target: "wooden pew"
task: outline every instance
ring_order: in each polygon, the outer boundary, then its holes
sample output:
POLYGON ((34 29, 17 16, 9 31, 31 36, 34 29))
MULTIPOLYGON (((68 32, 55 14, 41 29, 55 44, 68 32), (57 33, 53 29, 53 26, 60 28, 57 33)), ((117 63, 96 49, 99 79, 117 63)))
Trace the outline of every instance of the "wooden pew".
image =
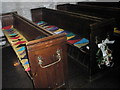
POLYGON ((120 56, 119 57, 120 52, 119 48, 118 50, 120 43, 120 16, 119 18, 120 14, 120 8, 112 7, 106 7, 94 5, 90 5, 89 2, 87 5, 87 1, 84 5, 84 3, 79 3, 79 5, 69 4, 58 5, 57 7, 58 9, 67 11, 78 14, 83 14, 91 16, 91 17, 95 17, 100 18, 100 17, 108 19, 113 18, 115 19, 114 28, 114 33, 112 37, 110 37, 114 39, 112 40, 116 40, 115 41, 114 45, 111 46, 112 51, 113 49, 113 54, 114 60, 112 61, 115 61, 115 65, 114 66, 115 68, 119 68, 119 64, 120 64, 119 60, 120 56))
POLYGON ((60 10, 64 10, 76 13, 79 13, 89 15, 95 17, 93 16, 100 17, 108 19, 111 18, 115 18, 116 24, 115 22, 116 26, 116 27, 120 28, 120 16, 119 18, 120 14, 120 8, 117 8, 113 7, 115 8, 111 7, 105 7, 93 5, 90 5, 82 3, 78 3, 78 5, 72 4, 57 5, 57 8, 60 10))
POLYGON ((85 68, 85 70, 87 74, 87 78, 90 80, 92 80, 95 74, 101 71, 98 67, 97 65, 96 58, 96 53, 98 49, 96 39, 97 37, 98 42, 100 42, 106 38, 109 34, 111 36, 113 32, 114 23, 114 19, 110 19, 108 20, 103 18, 93 17, 92 17, 88 15, 82 14, 78 14, 80 15, 73 13, 59 10, 55 10, 44 8, 36 8, 38 9, 33 9, 31 10, 32 18, 33 22, 44 21, 52 25, 55 25, 59 27, 79 35, 81 37, 87 38, 89 41, 89 45, 87 45, 91 48, 88 50, 87 51, 86 46, 82 48, 75 48, 77 47, 70 45, 68 42, 68 54, 67 52, 68 57, 72 59, 73 61, 78 63, 79 65, 83 67, 83 71, 85 68))
POLYGON ((120 8, 120 2, 79 2, 76 4, 81 4, 92 5, 105 7, 113 7, 120 8))
POLYGON ((66 80, 67 82, 67 65, 66 48, 67 50, 66 43, 66 38, 65 33, 55 35, 39 27, 30 21, 19 15, 15 13, 9 13, 7 14, 3 14, 2 17, 2 29, 6 36, 9 42, 13 48, 19 59, 23 67, 28 74, 32 76, 31 78, 33 81, 35 88, 59 88, 67 85, 66 80), (22 43, 21 45, 25 44, 23 45, 25 46, 19 46, 20 44, 18 43, 22 43), (41 36, 45 36, 41 38, 37 38, 41 36), (24 51, 25 51, 24 55, 22 54, 23 52, 24 51), (16 34, 18 36, 16 36, 12 34, 16 34), (25 64, 27 61, 27 65, 25 64), (26 54, 26 57, 22 57, 25 56, 26 54), (23 42, 24 40, 24 44, 23 42), (15 39, 16 38, 18 39, 15 39), (24 50, 23 49, 24 47, 24 50), (62 73, 59 73, 60 72, 62 73))

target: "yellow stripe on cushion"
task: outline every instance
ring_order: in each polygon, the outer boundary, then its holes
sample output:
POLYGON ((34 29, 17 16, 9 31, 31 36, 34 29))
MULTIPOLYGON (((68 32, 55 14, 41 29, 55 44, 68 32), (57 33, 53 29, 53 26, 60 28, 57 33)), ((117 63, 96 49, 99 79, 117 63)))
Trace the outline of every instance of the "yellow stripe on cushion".
POLYGON ((118 30, 114 30, 114 33, 116 33, 120 34, 120 31, 118 30))
POLYGON ((56 32, 65 31, 63 29, 59 29, 55 31, 53 32, 56 32))
POLYGON ((83 46, 87 45, 89 43, 86 43, 82 44, 75 44, 73 45, 79 48, 81 48, 83 46))
POLYGON ((72 38, 76 36, 75 35, 73 36, 67 37, 67 41, 68 40, 72 38))

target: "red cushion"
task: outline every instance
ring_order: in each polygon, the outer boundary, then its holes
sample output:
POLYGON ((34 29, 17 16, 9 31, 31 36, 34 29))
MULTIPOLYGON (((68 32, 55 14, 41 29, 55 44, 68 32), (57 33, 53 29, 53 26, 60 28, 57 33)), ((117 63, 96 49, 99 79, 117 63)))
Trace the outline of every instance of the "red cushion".
POLYGON ((68 40, 66 41, 70 43, 73 44, 81 40, 82 39, 78 39, 74 40, 68 40))
POLYGON ((11 25, 7 26, 6 26, 1 29, 9 29, 13 26, 11 25))

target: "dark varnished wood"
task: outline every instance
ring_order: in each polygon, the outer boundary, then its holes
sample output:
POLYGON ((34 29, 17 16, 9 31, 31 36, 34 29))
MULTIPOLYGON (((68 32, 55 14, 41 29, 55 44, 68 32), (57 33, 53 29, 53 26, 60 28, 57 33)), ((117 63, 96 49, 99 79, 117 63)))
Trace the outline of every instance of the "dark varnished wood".
MULTIPOLYGON (((81 13, 79 14, 83 13, 82 14, 90 15, 94 17, 94 16, 99 17, 106 18, 107 19, 111 18, 115 18, 116 22, 116 26, 119 27, 120 27, 120 16, 119 18, 120 14, 120 8, 114 7, 107 7, 101 6, 105 4, 104 3, 102 4, 102 3, 99 5, 97 5, 98 4, 100 3, 96 3, 97 4, 95 5, 94 6, 95 3, 86 3, 88 2, 85 3, 78 3, 77 5, 73 4, 69 4, 59 5, 56 7, 61 10, 64 10, 76 13, 81 13)), ((107 4, 110 5, 108 4, 112 5, 112 3, 110 4, 111 3, 106 3, 107 6, 107 4)))
POLYGON ((53 34, 49 33, 46 31, 42 29, 39 29, 41 28, 37 26, 33 23, 20 16, 14 14, 15 21, 14 26, 17 30, 18 29, 19 32, 26 37, 26 39, 30 41, 35 39, 37 37, 43 35, 49 36, 53 34), (21 22, 22 22, 22 23, 21 24, 21 22), (23 28, 24 28, 24 29, 23 30, 23 28))
POLYGON ((65 10, 70 12, 75 13, 79 15, 80 14, 84 14, 90 16, 91 18, 93 17, 97 17, 95 18, 100 20, 100 18, 104 20, 106 19, 108 20, 104 21, 101 23, 98 22, 97 24, 91 24, 90 42, 90 57, 89 66, 90 72, 90 76, 92 76, 96 73, 100 71, 97 67, 95 55, 97 51, 96 50, 98 49, 96 44, 95 41, 96 40, 95 37, 97 36, 99 42, 97 43, 99 43, 107 37, 107 35, 110 35, 111 38, 113 30, 114 27, 120 25, 111 19, 110 18, 114 17, 118 20, 119 17, 115 17, 115 15, 119 15, 118 12, 119 14, 119 9, 109 8, 104 7, 100 7, 100 8, 96 6, 92 6, 84 4, 85 3, 80 3, 79 5, 69 4, 57 5, 57 8, 61 10, 65 10), (110 12, 109 13, 111 12, 110 16, 105 14, 109 14, 106 12, 110 12))
POLYGON ((34 20, 36 23, 36 19, 34 18, 42 17, 42 19, 38 18, 40 19, 37 21, 41 21, 42 20, 48 22, 50 24, 52 24, 64 29, 75 33, 78 34, 82 35, 81 36, 89 38, 89 34, 90 32, 89 28, 89 24, 96 22, 96 21, 92 19, 93 20, 89 20, 89 17, 85 17, 81 15, 81 17, 69 14, 70 13, 65 13, 63 12, 50 9, 44 8, 40 8, 36 9, 33 9, 31 10, 33 22, 34 20), (43 16, 40 16, 40 14, 37 15, 33 13, 41 13, 42 10, 42 14, 41 15, 43 16), (81 20, 78 19, 81 18, 81 20), (71 23, 72 22, 74 23, 71 23))
POLYGON ((76 4, 83 4, 92 5, 105 7, 113 7, 120 8, 120 2, 79 2, 76 4))
POLYGON ((35 44, 33 43, 28 43, 27 45, 28 53, 30 60, 31 67, 31 71, 33 75, 33 80, 36 88, 56 88, 66 83, 66 78, 65 80, 66 74, 66 69, 67 65, 66 61, 67 59, 67 55, 66 57, 67 51, 66 53, 67 49, 65 44, 66 39, 65 35, 63 35, 59 37, 51 37, 51 35, 49 40, 46 39, 49 37, 43 38, 44 39, 40 41, 41 42, 35 44), (43 64, 42 65, 44 66, 54 62, 58 60, 57 59, 53 57, 57 54, 55 54, 57 50, 61 50, 61 56, 62 58, 60 62, 47 68, 41 68, 39 64, 38 63, 38 56, 41 56, 43 60, 43 64))
POLYGON ((18 13, 16 12, 11 12, 9 13, 5 13, 1 15, 2 17, 2 25, 3 27, 11 25, 13 25, 14 18, 12 16, 13 13, 18 13))
POLYGON ((66 84, 67 78, 66 80, 67 70, 67 63, 66 48, 67 50, 66 41, 66 34, 60 34, 54 35, 53 33, 49 32, 46 30, 37 26, 37 25, 21 16, 18 15, 14 13, 9 13, 11 14, 3 15, 2 17, 3 19, 2 24, 3 22, 3 27, 6 26, 11 25, 21 33, 28 41, 26 44, 28 58, 30 63, 31 70, 30 72, 34 82, 35 88, 55 88, 59 87, 63 85, 64 86, 68 84, 66 84), (48 64, 51 63, 55 62, 57 60, 56 55, 56 50, 58 50, 58 49, 62 50, 61 53, 61 61, 59 63, 52 66, 48 68, 44 69, 40 68, 37 58, 38 56, 42 56, 44 58, 43 61, 44 61, 43 66, 48 64), (36 37, 40 36, 43 35, 47 37, 40 39, 36 39, 36 37), (55 57, 52 56, 55 55, 55 57))
MULTIPOLYGON (((88 75, 90 78, 91 81, 91 76, 98 72, 99 70, 97 66, 96 57, 97 56, 95 56, 98 49, 97 47, 96 40, 95 38, 98 37, 99 44, 103 39, 104 39, 108 36, 106 35, 112 35, 114 26, 114 19, 107 19, 99 17, 93 16, 88 15, 90 14, 80 13, 75 13, 66 11, 62 11, 65 9, 66 10, 68 9, 67 5, 61 5, 62 10, 54 10, 45 8, 41 8, 33 9, 31 10, 32 16, 32 18, 34 22, 43 20, 44 21, 49 22, 47 23, 52 24, 58 26, 60 26, 59 27, 72 32, 84 37, 88 38, 90 41, 89 48, 90 46, 90 51, 88 53, 90 54, 86 54, 82 52, 78 49, 74 47, 70 46, 73 47, 70 49, 74 48, 75 52, 79 52, 80 54, 80 55, 76 57, 77 56, 72 57, 73 60, 76 61, 86 68, 86 71, 90 72, 88 74, 88 75), (39 18, 37 21, 38 17, 43 17, 41 18, 43 19, 39 18), (82 56, 86 56, 83 60, 83 57, 82 56), (75 58, 80 57, 77 59, 75 58), (42 11, 42 14, 39 13, 41 13, 42 11), (38 12, 39 14, 37 15, 38 12), (79 56, 82 55, 81 57, 79 56), (43 16, 40 16, 41 15, 43 16), (84 60, 85 59, 87 60, 84 60)), ((71 52, 69 50, 68 54, 71 53, 75 53, 71 50, 71 52)), ((71 57, 71 54, 68 56, 71 57)), ((68 5, 69 7, 69 4, 68 5)))

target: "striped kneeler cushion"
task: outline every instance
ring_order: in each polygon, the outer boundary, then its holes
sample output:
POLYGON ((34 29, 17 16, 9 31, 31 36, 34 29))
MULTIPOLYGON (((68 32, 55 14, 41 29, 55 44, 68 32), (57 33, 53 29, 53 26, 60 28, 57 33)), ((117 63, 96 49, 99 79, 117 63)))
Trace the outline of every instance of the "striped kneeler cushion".
POLYGON ((88 39, 81 37, 80 36, 66 30, 64 30, 53 25, 49 25, 48 23, 43 21, 38 21, 40 22, 36 22, 36 24, 45 29, 54 33, 54 34, 67 33, 66 37, 67 35, 67 41, 68 43, 73 45, 79 48, 83 47, 84 46, 88 45, 89 41, 88 39))
POLYGON ((25 43, 28 42, 23 35, 21 35, 14 27, 13 29, 13 25, 8 26, 2 28, 2 29, 6 37, 14 50, 18 57, 20 62, 24 68, 26 72, 27 71, 30 71, 30 66, 28 60, 28 58, 26 52, 25 43))

